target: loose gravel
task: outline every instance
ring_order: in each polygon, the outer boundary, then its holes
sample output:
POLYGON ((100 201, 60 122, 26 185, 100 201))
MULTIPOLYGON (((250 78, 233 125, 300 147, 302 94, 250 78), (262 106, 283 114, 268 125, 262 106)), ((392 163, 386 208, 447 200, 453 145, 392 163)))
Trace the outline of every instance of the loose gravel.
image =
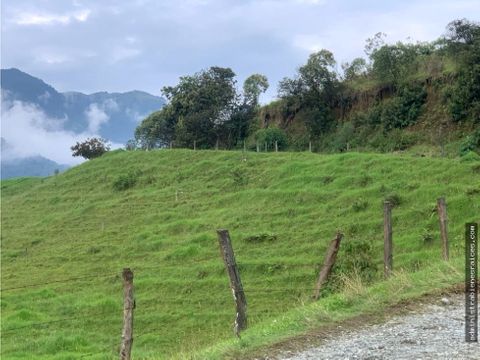
POLYGON ((285 360, 358 359, 367 360, 396 359, 459 360, 475 359, 480 360, 480 348, 479 343, 466 343, 464 331, 464 297, 457 295, 452 296, 435 299, 435 304, 425 305, 413 313, 406 315, 395 317, 383 324, 366 326, 356 330, 345 330, 339 329, 337 335, 329 337, 320 346, 297 353, 284 353, 275 358, 285 360))

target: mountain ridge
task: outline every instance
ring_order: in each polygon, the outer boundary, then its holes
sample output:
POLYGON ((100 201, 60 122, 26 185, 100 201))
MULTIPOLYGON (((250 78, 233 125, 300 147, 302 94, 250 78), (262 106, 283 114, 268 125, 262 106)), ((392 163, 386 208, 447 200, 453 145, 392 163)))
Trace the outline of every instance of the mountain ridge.
POLYGON ((41 79, 15 68, 1 69, 2 101, 19 101, 37 106, 41 110, 49 117, 58 118, 66 118, 65 130, 80 133, 89 129, 89 111, 94 105, 104 114, 104 120, 98 128, 99 135, 111 141, 119 143, 126 143, 133 135, 134 130, 139 120, 153 112, 162 108, 165 103, 165 99, 140 90, 133 90, 125 92, 114 92, 100 91, 89 94, 77 91, 59 92, 51 85, 41 79))

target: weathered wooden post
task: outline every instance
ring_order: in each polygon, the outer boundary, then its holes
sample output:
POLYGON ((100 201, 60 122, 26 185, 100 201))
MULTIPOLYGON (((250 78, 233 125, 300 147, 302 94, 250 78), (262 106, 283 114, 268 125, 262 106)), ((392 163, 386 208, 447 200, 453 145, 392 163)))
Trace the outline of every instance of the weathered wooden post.
POLYGON ((257 153, 260 152, 260 147, 258 141, 256 143, 256 151, 257 153))
POLYGON ((194 140, 193 147, 194 152, 196 149, 196 140, 194 140))
POLYGON ((173 141, 170 141, 169 146, 171 150, 173 147, 173 141))
POLYGON ((321 288, 328 278, 335 263, 337 254, 339 250, 340 243, 343 237, 343 233, 337 232, 336 236, 331 242, 326 254, 323 265, 320 271, 319 275, 314 292, 313 296, 314 300, 318 300, 320 293, 321 288))
POLYGON ((219 141, 217 138, 215 146, 215 150, 218 150, 219 148, 219 141))
POLYGON ((312 152, 312 143, 313 142, 309 141, 309 152, 312 152))
POLYGON ((133 272, 129 268, 125 268, 122 273, 124 289, 124 300, 123 321, 122 340, 120 350, 120 360, 130 360, 133 341, 133 311, 135 307, 134 293, 133 288, 133 272))
POLYGON ((443 260, 448 261, 449 259, 449 245, 448 241, 447 222, 448 220, 447 215, 446 202, 444 197, 437 198, 437 210, 439 218, 440 231, 442 240, 443 256, 443 260))
POLYGON ((265 151, 266 152, 268 152, 268 146, 266 141, 264 145, 265 151))
POLYGON ((393 257, 392 253, 393 249, 392 234, 392 223, 391 214, 392 206, 389 201, 385 201, 384 204, 384 277, 387 278, 390 276, 393 269, 393 257))
POLYGON ((220 229, 217 232, 221 254, 229 277, 231 289, 236 306, 236 316, 234 326, 234 333, 238 338, 241 331, 247 328, 247 317, 246 313, 247 305, 246 299, 241 281, 240 274, 238 270, 228 230, 220 229))
POLYGON ((246 152, 246 142, 247 141, 243 140, 243 151, 246 152))
POLYGON ((275 152, 278 152, 278 141, 275 141, 275 152))

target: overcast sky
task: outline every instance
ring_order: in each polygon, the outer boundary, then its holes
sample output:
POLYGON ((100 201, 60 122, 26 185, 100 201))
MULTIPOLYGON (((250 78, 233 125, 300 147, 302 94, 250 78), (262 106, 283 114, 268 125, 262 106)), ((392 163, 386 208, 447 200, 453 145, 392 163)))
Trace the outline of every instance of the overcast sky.
POLYGON ((275 96, 277 83, 283 76, 291 76, 313 51, 325 48, 333 52, 338 63, 363 55, 365 39, 380 31, 385 32, 391 42, 409 38, 422 41, 435 39, 443 34, 446 24, 457 17, 479 20, 480 0, 395 1, 377 0, 352 1, 314 0, 131 0, 124 1, 100 0, 2 0, 2 46, 1 59, 3 68, 16 67, 42 79, 61 91, 77 90, 85 92, 142 90, 159 95, 161 87, 175 84, 179 77, 213 65, 231 67, 237 74, 240 82, 251 73, 263 73, 269 78, 271 87, 264 101, 275 96))

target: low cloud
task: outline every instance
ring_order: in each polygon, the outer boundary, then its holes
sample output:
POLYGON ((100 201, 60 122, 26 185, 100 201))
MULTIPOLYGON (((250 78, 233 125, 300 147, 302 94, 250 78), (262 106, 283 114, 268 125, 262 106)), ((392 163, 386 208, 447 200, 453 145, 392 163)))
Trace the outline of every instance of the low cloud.
MULTIPOLYGON (((2 153, 2 160, 9 160, 17 158, 22 158, 39 155, 52 160, 60 164, 65 164, 74 165, 85 161, 81 158, 76 158, 72 157, 70 147, 79 141, 83 141, 89 137, 98 137, 95 128, 101 124, 104 118, 103 111, 94 107, 90 114, 92 122, 88 131, 81 133, 74 133, 63 129, 62 125, 66 119, 58 119, 50 118, 36 106, 18 101, 11 102, 2 99, 1 125, 2 135, 8 145, 2 153)), ((121 147, 121 144, 112 144, 112 149, 121 147)))
POLYGON ((74 21, 81 22, 85 22, 90 15, 91 11, 87 9, 77 11, 63 14, 47 13, 37 13, 23 12, 18 14, 13 20, 14 23, 18 25, 28 26, 35 25, 54 25, 56 24, 67 25, 74 21))
POLYGON ((92 133, 97 133, 100 129, 102 125, 108 122, 109 117, 103 109, 101 109, 97 103, 94 103, 89 105, 89 106, 85 113, 88 123, 88 131, 92 133))

